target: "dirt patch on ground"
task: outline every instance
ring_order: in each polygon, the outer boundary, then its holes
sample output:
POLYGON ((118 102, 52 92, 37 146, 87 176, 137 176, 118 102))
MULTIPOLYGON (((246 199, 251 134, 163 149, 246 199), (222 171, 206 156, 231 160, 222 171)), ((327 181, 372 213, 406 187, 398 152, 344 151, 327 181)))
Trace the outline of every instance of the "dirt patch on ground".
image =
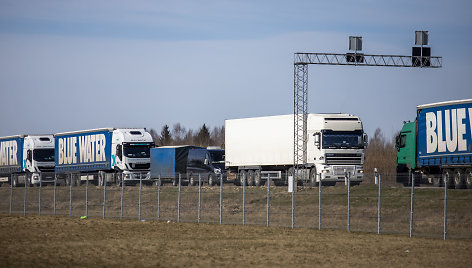
POLYGON ((164 222, 109 219, 104 220, 94 218, 83 220, 77 218, 45 216, 11 216, 2 215, 0 219, 0 262, 4 267, 75 266, 133 266, 178 267, 193 266, 198 267, 219 266, 302 266, 317 267, 350 266, 425 267, 471 267, 472 263, 470 256, 472 240, 448 240, 416 238, 411 239, 405 236, 366 234, 327 230, 319 231, 311 229, 293 229, 276 227, 244 226, 164 222))

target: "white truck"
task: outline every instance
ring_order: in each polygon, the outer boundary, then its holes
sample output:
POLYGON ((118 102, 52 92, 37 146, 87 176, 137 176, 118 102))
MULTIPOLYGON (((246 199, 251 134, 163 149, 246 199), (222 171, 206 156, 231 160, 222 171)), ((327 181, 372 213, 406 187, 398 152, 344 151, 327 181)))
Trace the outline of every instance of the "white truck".
POLYGON ((53 135, 15 135, 17 136, 0 137, 0 182, 3 183, 9 182, 14 187, 20 184, 35 185, 39 185, 41 179, 41 184, 54 183, 54 139, 53 135))
MULTIPOLYGON (((268 176, 277 183, 288 183, 288 176, 293 174, 294 154, 294 115, 288 115, 225 120, 225 165, 229 172, 228 178, 239 184, 245 182, 249 185, 261 185, 268 176)), ((345 180, 345 172, 350 172, 351 185, 356 185, 363 181, 364 148, 367 141, 367 136, 363 131, 362 123, 358 116, 347 114, 308 114, 307 121, 307 163, 303 170, 303 177, 314 185, 321 179, 322 185, 332 185, 345 180)))
POLYGON ((55 172, 65 179, 67 184, 71 183, 79 185, 86 180, 90 180, 99 185, 104 185, 104 183, 115 183, 120 186, 122 183, 131 184, 135 184, 141 180, 147 184, 151 183, 150 174, 150 148, 154 146, 153 140, 150 134, 143 128, 104 128, 100 129, 85 130, 55 134, 55 149, 56 153, 55 172))

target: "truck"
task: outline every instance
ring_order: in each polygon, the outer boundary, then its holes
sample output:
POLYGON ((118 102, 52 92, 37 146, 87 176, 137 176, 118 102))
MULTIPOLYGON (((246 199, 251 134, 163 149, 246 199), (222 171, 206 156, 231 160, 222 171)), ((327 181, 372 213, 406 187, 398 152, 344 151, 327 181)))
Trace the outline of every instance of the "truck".
POLYGON ((15 187, 20 184, 35 185, 53 183, 55 179, 54 168, 54 136, 50 135, 20 135, 4 137, 0 138, 0 183, 11 183, 11 186, 15 187))
POLYGON ((151 177, 154 179, 159 178, 163 181, 171 181, 175 187, 181 179, 182 184, 187 184, 191 186, 198 185, 199 175, 202 182, 206 182, 210 186, 218 184, 221 176, 225 176, 224 165, 224 150, 212 148, 208 149, 201 147, 186 145, 179 146, 164 146, 151 149, 151 177))
POLYGON ((396 181, 406 186, 412 185, 413 176, 416 185, 423 183, 439 187, 446 183, 448 188, 465 188, 472 189, 472 99, 465 99, 420 105, 416 106, 416 119, 412 122, 405 122, 400 132, 396 137, 397 159, 397 172, 396 181))
MULTIPOLYGON (((288 176, 293 176, 294 154, 294 115, 284 115, 225 120, 225 165, 228 172, 228 180, 232 180, 237 184, 245 183, 249 186, 258 186, 264 183, 270 177, 277 184, 288 184, 288 176)), ((307 164, 301 168, 303 179, 315 186, 320 180, 323 185, 334 185, 338 182, 345 181, 345 173, 350 173, 351 186, 363 182, 363 167, 365 155, 364 151, 367 141, 367 136, 364 132, 362 123, 358 116, 340 113, 338 114, 307 114, 307 164)))
POLYGON ((150 149, 155 145, 151 136, 144 128, 103 128, 60 133, 55 134, 55 173, 64 178, 67 184, 79 185, 88 180, 98 185, 113 183, 119 186, 123 183, 131 185, 140 181, 151 185, 150 172, 150 149))

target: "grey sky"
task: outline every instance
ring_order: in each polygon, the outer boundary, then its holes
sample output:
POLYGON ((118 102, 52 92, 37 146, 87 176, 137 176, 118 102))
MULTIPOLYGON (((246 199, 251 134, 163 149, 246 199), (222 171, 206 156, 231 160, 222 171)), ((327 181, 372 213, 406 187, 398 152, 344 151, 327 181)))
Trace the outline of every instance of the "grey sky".
POLYGON ((218 126, 224 124, 224 119, 293 113, 293 52, 348 52, 348 35, 362 35, 364 54, 410 55, 415 30, 429 30, 433 56, 443 56, 443 69, 433 69, 317 66, 309 66, 309 112, 343 112, 360 115, 367 133, 371 135, 378 126, 389 137, 402 126, 402 120, 414 120, 416 104, 458 99, 472 98, 471 78, 472 5, 469 1, 217 1, 13 1, 0 1, 0 136, 28 133, 50 133, 110 126, 159 128, 164 124, 180 123, 187 127, 196 128, 204 124, 218 126))

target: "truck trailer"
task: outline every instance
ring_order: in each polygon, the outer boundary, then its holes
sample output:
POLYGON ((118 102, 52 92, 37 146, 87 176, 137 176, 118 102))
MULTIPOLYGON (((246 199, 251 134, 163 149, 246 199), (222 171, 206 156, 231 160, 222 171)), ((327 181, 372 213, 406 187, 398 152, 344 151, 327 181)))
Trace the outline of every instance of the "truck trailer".
MULTIPOLYGON (((294 155, 294 115, 281 115, 273 116, 225 120, 225 164, 228 171, 228 178, 232 178, 236 183, 259 186, 269 177, 277 184, 288 183, 288 176, 293 175, 294 155)), ((367 138, 363 131, 362 123, 358 116, 347 114, 308 114, 307 121, 307 164, 302 170, 302 176, 313 185, 320 181, 325 185, 332 185, 345 180, 345 173, 349 172, 352 186, 358 184, 363 180, 364 149, 367 138)))
POLYGON ((58 176, 64 177, 67 184, 71 183, 79 186, 84 181, 89 180, 99 185, 104 185, 104 183, 115 183, 120 186, 122 183, 131 184, 135 184, 141 180, 143 183, 152 183, 150 177, 150 148, 154 146, 153 140, 150 134, 143 128, 104 128, 61 133, 55 134, 55 170, 58 176))
POLYGON ((41 183, 54 183, 54 139, 53 135, 18 135, 14 136, 4 137, 0 138, 0 182, 4 183, 8 182, 14 187, 20 184, 35 185, 39 185, 41 179, 41 183))
POLYGON ((397 156, 397 182, 406 186, 411 185, 413 175, 416 184, 425 183, 431 183, 435 186, 443 186, 446 182, 448 187, 462 188, 466 187, 472 190, 472 99, 460 100, 418 105, 415 121, 404 124, 400 133, 396 138, 397 156))
POLYGON ((198 185, 199 175, 202 182, 206 182, 210 186, 218 184, 221 176, 225 176, 224 163, 224 150, 213 148, 206 149, 201 147, 186 145, 180 146, 164 146, 151 149, 151 177, 155 179, 159 178, 163 181, 171 181, 174 186, 178 185, 180 179, 182 183, 192 186, 198 185))

